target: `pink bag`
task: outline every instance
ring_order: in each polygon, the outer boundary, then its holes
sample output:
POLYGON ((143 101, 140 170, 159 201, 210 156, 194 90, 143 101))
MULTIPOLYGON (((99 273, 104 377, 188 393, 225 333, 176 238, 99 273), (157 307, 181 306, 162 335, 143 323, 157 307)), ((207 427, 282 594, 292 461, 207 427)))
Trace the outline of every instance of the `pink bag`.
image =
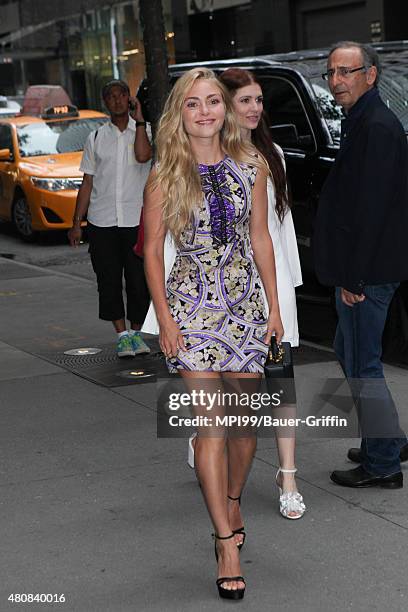
POLYGON ((144 245, 144 229, 143 214, 143 210, 142 210, 139 224, 138 229, 138 234, 137 241, 133 248, 134 253, 138 256, 138 257, 143 258, 144 245))

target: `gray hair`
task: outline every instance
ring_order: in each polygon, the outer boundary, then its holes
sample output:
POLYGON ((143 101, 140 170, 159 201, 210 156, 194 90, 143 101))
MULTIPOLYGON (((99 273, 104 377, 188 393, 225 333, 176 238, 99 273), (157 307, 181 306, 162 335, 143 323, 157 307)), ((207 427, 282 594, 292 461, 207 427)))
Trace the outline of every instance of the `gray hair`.
POLYGON ((364 65, 368 68, 368 67, 375 66, 377 70, 377 76, 373 86, 378 86, 379 80, 380 80, 381 68, 379 56, 376 50, 370 45, 357 42, 353 41, 340 41, 335 44, 331 47, 329 52, 328 59, 335 51, 339 49, 358 48, 361 53, 364 65))

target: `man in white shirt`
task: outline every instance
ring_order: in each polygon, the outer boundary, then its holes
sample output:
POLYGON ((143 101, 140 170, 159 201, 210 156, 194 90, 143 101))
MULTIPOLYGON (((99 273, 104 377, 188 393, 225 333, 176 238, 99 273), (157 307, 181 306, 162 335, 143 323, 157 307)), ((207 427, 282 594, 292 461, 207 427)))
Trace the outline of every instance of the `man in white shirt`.
POLYGON ((93 267, 97 277, 99 300, 99 318, 112 322, 118 335, 117 351, 118 357, 127 357, 150 352, 139 331, 146 315, 150 299, 144 275, 143 263, 132 251, 136 243, 143 199, 143 191, 150 169, 152 149, 138 98, 131 98, 128 85, 122 80, 112 80, 102 88, 102 97, 112 120, 89 135, 85 145, 80 170, 84 172, 83 181, 78 193, 72 229, 68 232, 71 246, 78 246, 82 237, 81 222, 87 216, 88 228, 89 250, 93 267), (126 317, 130 322, 130 330, 127 331, 123 298, 123 274, 125 279, 127 302, 126 317))

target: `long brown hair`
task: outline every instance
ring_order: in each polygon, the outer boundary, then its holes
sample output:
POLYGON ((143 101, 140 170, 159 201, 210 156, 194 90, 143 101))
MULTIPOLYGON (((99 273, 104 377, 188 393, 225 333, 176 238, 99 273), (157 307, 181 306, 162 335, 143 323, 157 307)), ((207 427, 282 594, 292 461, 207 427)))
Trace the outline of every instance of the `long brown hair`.
MULTIPOLYGON (((256 129, 252 130, 251 136, 252 142, 259 151, 264 157, 268 163, 275 189, 276 201, 275 209, 281 223, 289 206, 285 169, 282 158, 273 141, 268 126, 267 114, 263 111, 261 119, 256 129)), ((237 90, 253 83, 260 85, 254 74, 244 69, 236 68, 229 68, 220 74, 218 78, 226 87, 232 97, 236 94, 237 90)))

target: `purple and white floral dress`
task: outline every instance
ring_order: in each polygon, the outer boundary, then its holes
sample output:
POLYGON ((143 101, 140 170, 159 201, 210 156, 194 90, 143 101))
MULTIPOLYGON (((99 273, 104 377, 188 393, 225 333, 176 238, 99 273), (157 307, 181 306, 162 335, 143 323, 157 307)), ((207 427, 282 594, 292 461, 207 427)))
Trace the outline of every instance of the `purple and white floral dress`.
POLYGON ((169 371, 174 372, 181 369, 194 371, 245 372, 262 372, 267 348, 262 340, 266 330, 266 314, 259 276, 253 258, 249 235, 252 190, 256 176, 256 168, 237 164, 228 157, 214 166, 199 165, 204 197, 195 212, 193 220, 182 234, 175 261, 167 282, 167 293, 170 310, 182 333, 188 352, 179 351, 177 357, 167 360, 169 371))

